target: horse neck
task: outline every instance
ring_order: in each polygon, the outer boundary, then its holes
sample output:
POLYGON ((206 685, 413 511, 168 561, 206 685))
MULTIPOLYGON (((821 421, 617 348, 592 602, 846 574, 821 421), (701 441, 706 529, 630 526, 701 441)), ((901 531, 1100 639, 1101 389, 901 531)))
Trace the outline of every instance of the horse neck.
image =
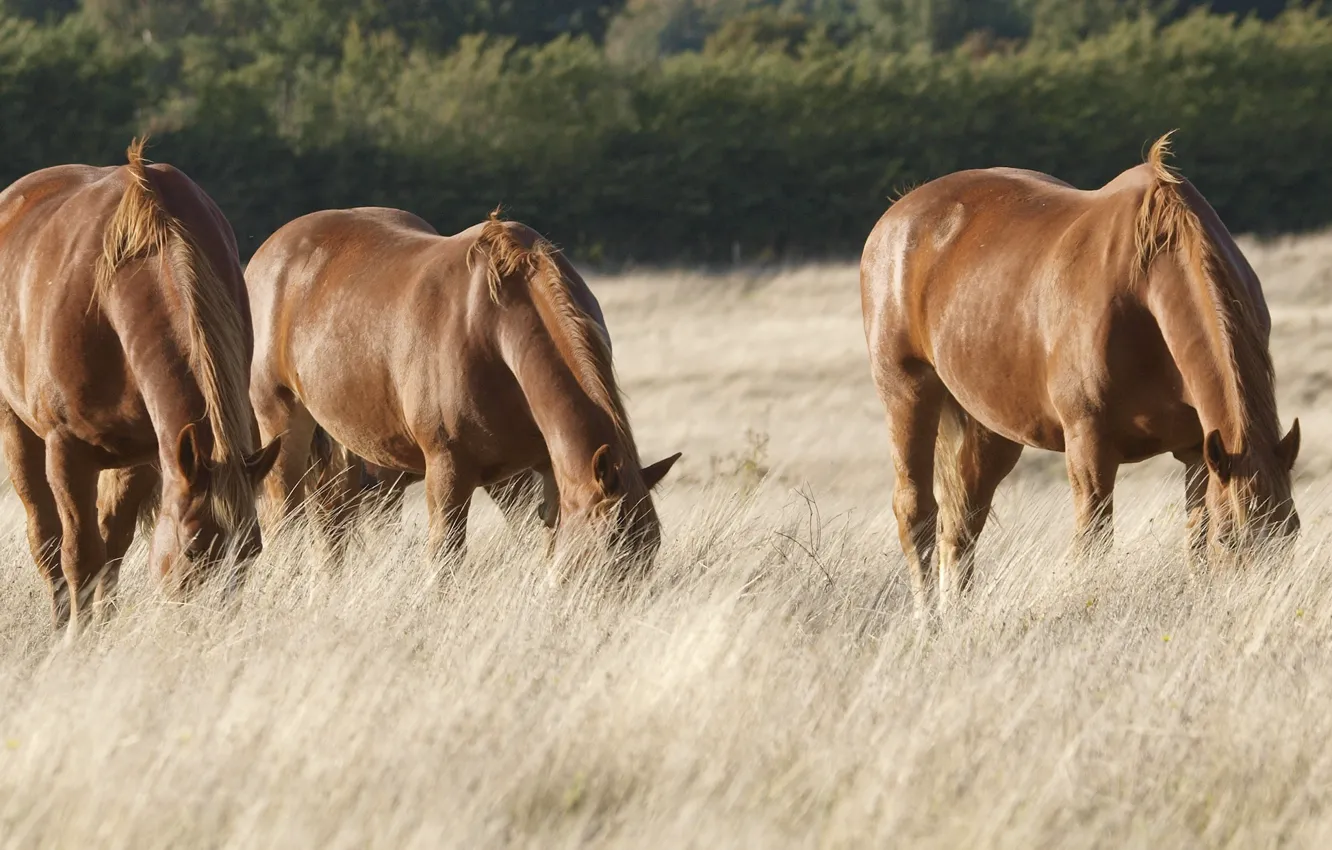
POLYGON ((1200 234, 1198 244, 1177 249, 1168 263, 1164 256, 1153 272, 1149 301, 1202 425, 1203 435, 1217 429, 1232 452, 1256 445, 1274 447, 1280 438, 1275 401, 1274 378, 1264 336, 1255 324, 1257 308, 1220 251, 1200 234))

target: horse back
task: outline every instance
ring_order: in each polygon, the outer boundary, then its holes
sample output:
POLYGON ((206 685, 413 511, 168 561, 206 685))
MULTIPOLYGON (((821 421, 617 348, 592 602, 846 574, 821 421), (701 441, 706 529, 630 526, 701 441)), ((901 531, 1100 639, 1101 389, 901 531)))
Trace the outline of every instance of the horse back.
POLYGON ((55 269, 86 266, 89 270, 100 248, 101 231, 110 217, 124 184, 116 179, 118 169, 76 165, 65 165, 43 169, 20 178, 0 193, 0 283, 12 300, 28 276, 55 269))
POLYGON ((1077 190, 1045 174, 1006 168, 958 172, 925 184, 902 198, 883 215, 867 241, 862 259, 862 293, 868 321, 872 315, 896 317, 909 332, 911 346, 924 357, 932 351, 932 341, 944 327, 973 322, 975 316, 997 316, 1038 328, 1052 310, 1100 307, 1132 284, 1134 222, 1142 196, 1136 175, 1096 191, 1077 190))
POLYGON ((405 211, 379 208, 319 211, 293 220, 278 230, 256 251, 244 273, 253 310, 256 337, 271 353, 286 358, 292 345, 316 345, 315 332, 336 337, 356 333, 366 337, 367 353, 419 333, 467 299, 456 283, 460 271, 467 276, 465 250, 452 239, 440 236, 427 222, 405 211))

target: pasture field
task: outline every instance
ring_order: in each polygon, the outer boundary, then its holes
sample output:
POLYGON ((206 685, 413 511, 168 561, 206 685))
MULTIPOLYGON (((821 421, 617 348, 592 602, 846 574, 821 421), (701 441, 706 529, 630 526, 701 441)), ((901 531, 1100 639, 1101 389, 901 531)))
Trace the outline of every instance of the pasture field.
POLYGON ((25 548, 22 509, 4 484, 0 500, 0 847, 434 848, 441 847, 1327 847, 1332 841, 1332 235, 1242 243, 1263 280, 1271 307, 1282 427, 1298 414, 1305 432, 1296 492, 1305 530, 1291 559, 1189 580, 1183 558, 1182 477, 1169 458, 1123 469, 1117 498, 1117 549, 1107 560, 1077 567, 1064 559, 1073 519, 1061 457, 1031 451, 1001 490, 966 610, 926 631, 916 627, 891 515, 887 431, 869 376, 853 265, 713 276, 667 273, 591 279, 611 327, 619 372, 644 459, 685 451, 659 495, 666 541, 653 577, 626 594, 545 585, 540 533, 507 529, 482 495, 474 507, 468 560, 430 565, 421 556, 425 517, 418 487, 408 501, 407 534, 368 528, 338 573, 298 529, 271 541, 233 608, 211 591, 185 605, 165 601, 137 543, 123 574, 121 616, 71 647, 51 639, 47 593, 25 548))

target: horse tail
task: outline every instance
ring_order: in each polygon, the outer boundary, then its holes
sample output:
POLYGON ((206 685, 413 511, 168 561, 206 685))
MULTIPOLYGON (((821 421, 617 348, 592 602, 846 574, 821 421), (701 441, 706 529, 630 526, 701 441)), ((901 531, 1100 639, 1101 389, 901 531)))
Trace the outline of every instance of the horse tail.
POLYGON ((1155 259, 1170 249, 1182 249, 1191 258, 1197 258, 1201 246, 1202 228, 1180 189, 1184 179, 1167 162, 1170 152, 1171 131, 1158 138, 1151 147, 1146 162, 1152 178, 1142 198, 1135 222, 1136 273, 1144 276, 1155 259))
POLYGON ((962 478, 960 458, 969 425, 969 416, 951 396, 947 396, 942 406, 935 448, 934 481, 935 495, 938 506, 939 528, 952 528, 963 527, 966 520, 967 502, 965 485, 962 478))
POLYGON ((328 482, 332 473, 333 461, 333 438, 320 426, 316 425, 312 437, 310 455, 310 466, 309 477, 312 484, 317 490, 328 482))
POLYGON ((143 151, 146 142, 145 138, 135 140, 128 149, 126 169, 130 178, 117 207, 105 227, 102 253, 95 268, 95 295, 100 298, 109 294, 117 272, 134 260, 156 255, 166 260, 179 224, 160 202, 145 170, 143 151))

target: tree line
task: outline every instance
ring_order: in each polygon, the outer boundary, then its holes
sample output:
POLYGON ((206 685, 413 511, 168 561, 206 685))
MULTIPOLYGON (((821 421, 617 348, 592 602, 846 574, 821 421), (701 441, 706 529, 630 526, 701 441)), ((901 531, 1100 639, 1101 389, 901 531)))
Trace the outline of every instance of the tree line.
POLYGON ((1152 0, 617 0, 0 0, 0 179, 59 162, 117 163, 131 135, 152 131, 151 156, 181 166, 222 204, 247 254, 290 217, 326 207, 379 204, 409 208, 447 233, 476 222, 498 203, 588 262, 701 262, 853 255, 893 194, 954 169, 1002 164, 1041 169, 1081 186, 1096 186, 1141 158, 1148 141, 1178 127, 1178 162, 1235 231, 1284 232, 1332 223, 1332 171, 1324 164, 1332 135, 1332 19, 1320 5, 1218 0, 1210 5, 1152 0))

